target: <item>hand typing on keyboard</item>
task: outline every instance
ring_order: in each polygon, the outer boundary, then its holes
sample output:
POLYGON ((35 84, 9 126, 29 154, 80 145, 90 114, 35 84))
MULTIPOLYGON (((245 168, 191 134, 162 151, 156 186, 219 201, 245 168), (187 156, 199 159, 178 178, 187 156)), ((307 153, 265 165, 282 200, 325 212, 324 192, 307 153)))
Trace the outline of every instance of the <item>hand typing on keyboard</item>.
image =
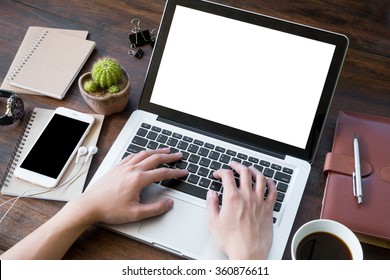
POLYGON ((248 168, 236 162, 231 162, 230 165, 240 176, 239 186, 238 187, 232 170, 222 169, 214 172, 214 177, 222 180, 224 191, 221 208, 219 208, 219 200, 217 194, 212 190, 208 192, 207 200, 208 214, 208 223, 215 240, 222 250, 228 255, 230 259, 266 259, 272 243, 273 227, 272 214, 277 195, 276 187, 272 179, 266 179, 259 170, 253 167, 248 168), (268 194, 265 199, 264 196, 266 184, 268 188, 268 194))

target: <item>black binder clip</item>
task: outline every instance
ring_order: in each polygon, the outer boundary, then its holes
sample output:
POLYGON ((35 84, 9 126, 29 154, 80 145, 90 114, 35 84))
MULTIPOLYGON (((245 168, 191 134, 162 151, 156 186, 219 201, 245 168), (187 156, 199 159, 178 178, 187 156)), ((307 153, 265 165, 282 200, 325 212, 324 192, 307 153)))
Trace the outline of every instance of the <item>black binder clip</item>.
POLYGON ((136 51, 132 49, 131 48, 128 52, 129 55, 132 55, 139 59, 141 59, 143 57, 144 53, 144 52, 141 48, 136 51))
POLYGON ((140 20, 137 18, 136 18, 131 21, 132 25, 135 21, 136 22, 133 29, 132 28, 132 33, 129 34, 129 38, 131 46, 131 48, 134 48, 142 46, 147 44, 151 42, 152 39, 149 30, 145 30, 141 31, 140 24, 140 20))

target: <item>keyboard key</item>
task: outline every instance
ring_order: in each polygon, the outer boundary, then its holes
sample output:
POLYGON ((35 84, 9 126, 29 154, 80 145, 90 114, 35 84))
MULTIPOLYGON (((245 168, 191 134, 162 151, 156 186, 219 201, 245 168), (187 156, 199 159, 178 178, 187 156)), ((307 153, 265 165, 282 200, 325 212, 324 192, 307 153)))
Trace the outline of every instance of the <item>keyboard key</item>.
POLYGON ((270 166, 270 162, 263 160, 261 160, 260 163, 262 165, 268 167, 270 166))
POLYGON ((180 141, 177 147, 180 149, 185 150, 186 150, 189 144, 187 142, 181 141, 180 141))
POLYGON ((210 164, 211 160, 206 158, 202 158, 199 163, 199 165, 206 167, 208 167, 210 164))
POLYGON ((234 157, 237 155, 237 152, 231 150, 227 150, 227 152, 226 153, 231 156, 234 157))
POLYGON ((146 149, 139 146, 131 144, 130 144, 128 148, 127 149, 128 152, 132 154, 135 154, 140 152, 141 151, 145 150, 146 149))
POLYGON ((174 147, 177 145, 178 141, 176 138, 174 138, 170 137, 167 142, 168 145, 174 147))
POLYGON ((222 185, 221 183, 216 181, 212 181, 210 187, 210 189, 215 191, 218 192, 221 190, 222 185))
POLYGON ((148 146, 147 144, 147 148, 153 150, 157 149, 158 145, 159 144, 153 141, 149 141, 148 146))
POLYGON ((287 191, 288 187, 288 185, 284 183, 280 182, 277 184, 277 190, 281 192, 285 192, 284 193, 287 191))
POLYGON ((218 162, 214 161, 212 161, 211 165, 210 163, 210 168, 214 170, 216 170, 220 169, 222 164, 218 162))
POLYGON ((229 164, 228 163, 230 162, 231 158, 231 157, 225 154, 222 154, 219 161, 223 163, 229 164))
POLYGON ((154 126, 153 125, 152 130, 156 132, 161 132, 162 129, 158 127, 154 126))
POLYGON ((283 170, 283 172, 290 174, 293 174, 293 169, 288 168, 284 167, 283 170))
POLYGON ((186 136, 185 137, 184 135, 183 140, 187 142, 192 142, 193 140, 193 138, 186 136))
POLYGON ((180 169, 186 169, 188 164, 187 162, 181 160, 177 163, 176 167, 180 169))
POLYGON ((194 164, 190 164, 187 168, 188 171, 192 173, 196 173, 198 170, 198 166, 194 164))
POLYGON ((213 160, 218 160, 218 159, 220 155, 220 153, 215 151, 211 151, 209 155, 209 158, 213 160))
POLYGON ((207 157, 210 151, 207 149, 203 147, 201 147, 198 152, 198 154, 204 157, 207 157))
POLYGON ((197 153, 199 149, 199 146, 192 144, 190 144, 188 150, 190 153, 197 153))
POLYGON ((183 155, 182 158, 183 160, 187 160, 189 156, 189 153, 184 151, 181 151, 182 155, 183 155))
POLYGON ((198 139, 194 140, 194 144, 198 145, 199 146, 203 146, 204 144, 204 142, 200 140, 196 140, 198 139))
POLYGON ((276 170, 279 171, 282 169, 282 166, 276 164, 272 164, 271 167, 271 168, 276 170))
POLYGON ((144 137, 145 137, 148 131, 148 130, 141 128, 140 127, 136 134, 139 136, 144 137))
POLYGON ((176 166, 177 168, 182 169, 186 169, 188 164, 188 162, 181 160, 176 164, 176 166))
POLYGON ((256 164, 260 161, 258 159, 253 157, 249 157, 249 162, 256 164))
POLYGON ((133 140, 132 141, 133 144, 135 144, 145 147, 148 141, 147 139, 139 137, 140 136, 134 136, 133 140))
POLYGON ((166 142, 168 138, 166 135, 160 134, 157 138, 157 142, 163 143, 167 143, 166 142))
POLYGON ((225 164, 223 164, 221 168, 222 169, 232 170, 232 169, 229 165, 225 164))
POLYGON ((150 131, 149 132, 147 136, 145 136, 149 139, 154 140, 157 138, 158 134, 156 132, 150 131))
POLYGON ((222 147, 218 146, 214 149, 217 151, 223 153, 227 150, 226 149, 222 147))
POLYGON ((284 193, 278 192, 277 195, 277 201, 282 202, 283 202, 285 195, 284 193))
POLYGON ((209 173, 209 169, 208 169, 204 167, 200 167, 198 172, 197 174, 203 177, 207 177, 209 173))
POLYGON ((173 154, 177 153, 180 151, 178 149, 171 147, 170 148, 170 153, 173 154))
POLYGON ((213 148, 214 150, 215 145, 209 143, 205 143, 204 147, 205 146, 207 148, 212 150, 213 148))
POLYGON ((211 180, 205 178, 201 178, 199 182, 199 186, 206 188, 208 188, 211 182, 211 180))
POLYGON ((244 154, 240 153, 238 153, 237 157, 243 160, 247 160, 248 156, 244 154))
POLYGON ((173 133, 173 137, 179 139, 183 138, 182 137, 182 135, 177 133, 173 133))
POLYGON ((202 199, 206 199, 208 189, 198 187, 191 184, 178 179, 171 179, 169 180, 165 180, 161 182, 162 185, 182 192, 189 194, 202 199))
POLYGON ((191 154, 188 160, 193 163, 198 163, 200 159, 200 156, 199 156, 192 154, 191 154))
POLYGON ((263 173, 264 176, 271 178, 273 177, 275 171, 269 168, 265 168, 264 172, 263 173))
POLYGON ((289 175, 285 173, 279 172, 280 171, 276 172, 274 179, 285 183, 289 183, 291 179, 291 175, 289 175))
POLYGON ((261 172, 263 171, 263 167, 259 165, 254 165, 255 168, 261 172))
POLYGON ((151 128, 151 125, 146 123, 142 123, 141 126, 142 128, 149 129, 151 128))
POLYGON ((276 201, 274 207, 274 209, 272 209, 276 212, 279 212, 281 208, 282 204, 280 202, 276 201))
POLYGON ((198 183, 200 179, 200 177, 194 174, 190 174, 188 178, 188 182, 189 182, 193 184, 198 184, 198 183))
POLYGON ((162 133, 168 136, 172 135, 172 132, 168 130, 164 129, 163 128, 162 133))

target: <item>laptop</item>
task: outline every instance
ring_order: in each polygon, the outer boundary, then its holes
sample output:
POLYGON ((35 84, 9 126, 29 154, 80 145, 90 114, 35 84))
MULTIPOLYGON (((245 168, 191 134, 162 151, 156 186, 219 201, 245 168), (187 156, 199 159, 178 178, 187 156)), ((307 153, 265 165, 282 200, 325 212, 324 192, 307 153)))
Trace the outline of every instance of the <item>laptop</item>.
POLYGON ((223 185, 212 176, 213 171, 227 167, 230 161, 235 160, 247 166, 254 166, 276 182, 278 196, 273 215, 273 242, 268 259, 281 259, 283 255, 310 171, 348 45, 348 39, 342 35, 275 18, 205 1, 181 0, 167 0, 159 32, 147 73, 138 110, 133 112, 92 179, 91 184, 126 156, 147 149, 170 147, 174 151, 183 151, 183 160, 168 166, 172 168, 187 168, 190 174, 185 178, 155 183, 145 189, 141 195, 141 200, 146 202, 168 196, 174 200, 174 208, 161 216, 134 223, 106 227, 111 230, 189 259, 226 259, 225 255, 219 250, 207 227, 206 206, 205 198, 208 189, 213 189, 223 196, 223 185))

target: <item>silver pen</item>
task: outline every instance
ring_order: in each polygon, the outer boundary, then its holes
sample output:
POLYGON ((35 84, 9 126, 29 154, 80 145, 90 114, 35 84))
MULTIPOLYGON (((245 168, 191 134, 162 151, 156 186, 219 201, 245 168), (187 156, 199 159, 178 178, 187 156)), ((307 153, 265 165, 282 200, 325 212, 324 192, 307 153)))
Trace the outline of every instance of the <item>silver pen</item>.
POLYGON ((356 133, 355 133, 353 142, 354 152, 354 162, 353 183, 353 188, 354 196, 357 197, 358 204, 361 204, 363 195, 362 194, 362 187, 361 172, 360 159, 359 144, 358 139, 356 133))

